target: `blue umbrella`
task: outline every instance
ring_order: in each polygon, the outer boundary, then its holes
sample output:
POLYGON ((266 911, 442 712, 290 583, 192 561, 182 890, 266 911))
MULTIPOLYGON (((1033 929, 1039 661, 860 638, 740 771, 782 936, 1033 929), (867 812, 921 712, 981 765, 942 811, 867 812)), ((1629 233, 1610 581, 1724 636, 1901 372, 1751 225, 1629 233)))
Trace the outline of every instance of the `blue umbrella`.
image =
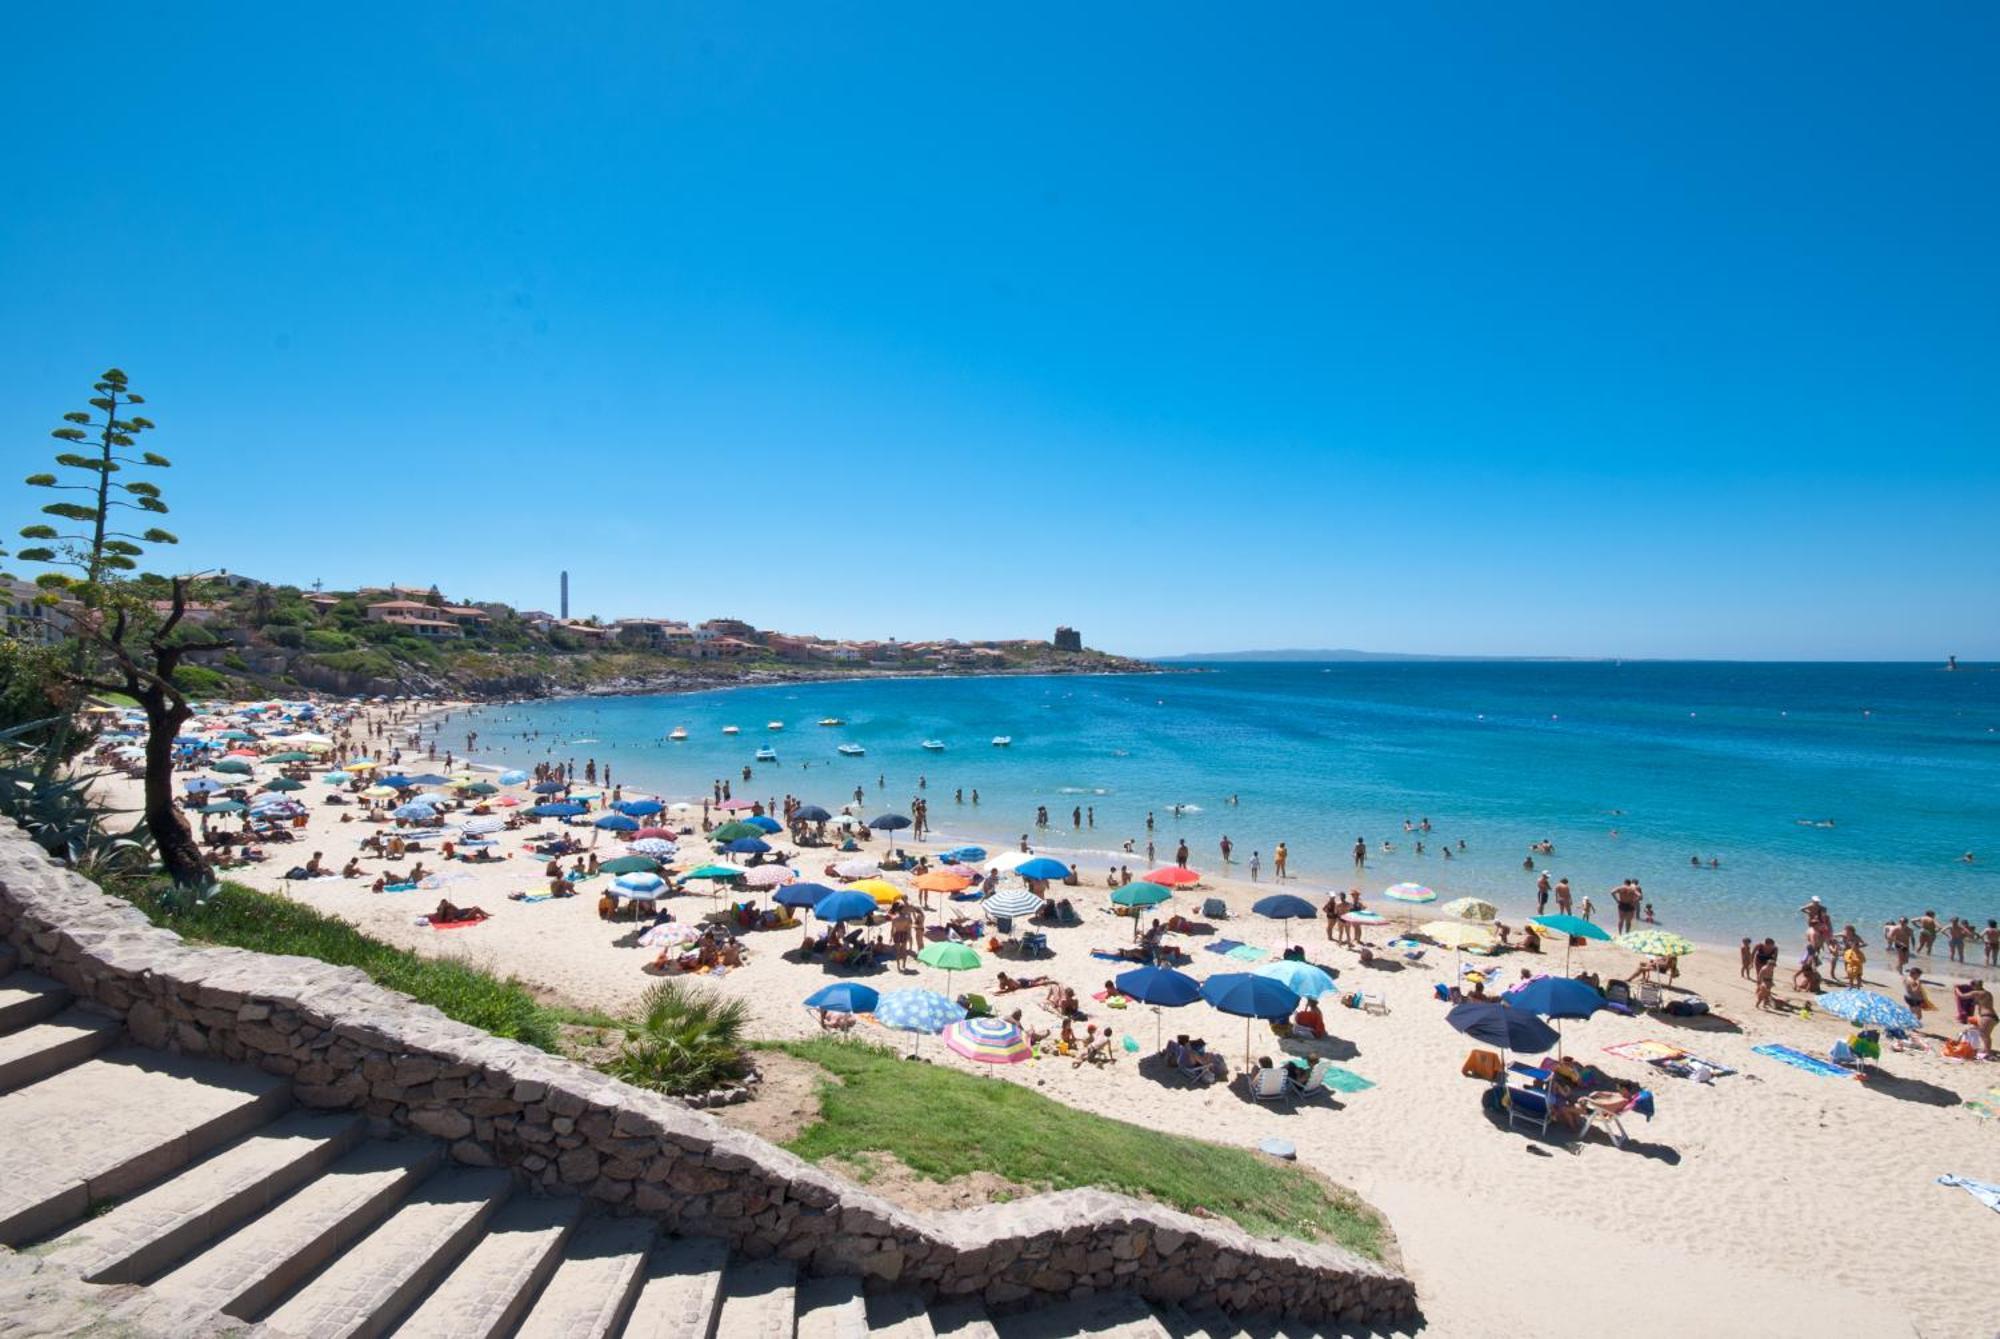
POLYGON ((1505 992, 1506 1003, 1545 1018, 1562 1019, 1579 1019, 1586 1018, 1607 1007, 1605 999, 1598 990, 1584 982, 1565 977, 1540 976, 1505 992))
POLYGON ((1261 1018, 1274 1021, 1289 1018, 1300 1004, 1299 996, 1279 981, 1249 973, 1223 973, 1209 978, 1201 987, 1202 997, 1215 1009, 1246 1018, 1245 1053, 1245 1069, 1249 1067, 1250 1020, 1261 1018))
POLYGON ((563 783, 551 780, 538 783, 531 788, 533 793, 546 795, 559 793, 568 788, 563 783))
POLYGON ((498 782, 503 785, 514 785, 526 782, 530 778, 528 773, 515 769, 511 769, 499 773, 498 782))
POLYGON ((1015 867, 1015 873, 1024 878, 1047 881, 1060 880, 1068 876, 1069 868, 1060 861, 1046 857, 1037 857, 1015 867))
POLYGON ((1910 1031, 1920 1026, 1918 1016, 1905 1005, 1879 993, 1856 989, 1841 989, 1823 994, 1816 1000, 1819 1008, 1861 1026, 1910 1031))
POLYGON ((1202 997, 1200 985, 1193 977, 1172 969, 1147 966, 1122 973, 1115 978, 1114 984, 1120 993, 1138 1002, 1153 1006, 1156 1017, 1156 1050, 1163 1040, 1163 1022, 1158 1014, 1161 1007, 1182 1007, 1202 997))
MULTIPOLYGON (((1303 898, 1289 894, 1275 894, 1261 899, 1253 904, 1252 909, 1258 915, 1287 922, 1292 919, 1310 919, 1318 915, 1318 908, 1303 898)), ((1289 928, 1287 923, 1284 934, 1285 942, 1289 944, 1289 928)))
POLYGON ((1314 999, 1332 995, 1336 988, 1333 976, 1323 969, 1306 962, 1289 959, 1280 959, 1266 963, 1254 970, 1255 975, 1280 982, 1300 997, 1314 999))
POLYGON ((862 920, 875 913, 880 908, 873 898, 865 893, 843 891, 831 892, 815 904, 813 910, 814 917, 822 922, 836 923, 848 920, 862 920))
POLYGON ((394 789, 403 790, 415 788, 416 783, 413 779, 399 774, 392 774, 379 779, 378 784, 386 785, 394 789))
POLYGON ((942 860, 949 863, 977 863, 987 859, 988 853, 985 848, 973 845, 966 845, 944 852, 941 856, 942 860))
POLYGON ((913 824, 910 818, 899 814, 887 813, 870 820, 867 826, 873 829, 885 831, 893 831, 908 828, 913 824))
POLYGON ((818 823, 830 821, 832 815, 822 807, 815 805, 806 805, 795 811, 794 816, 797 821, 818 823))
POLYGON ((450 777, 433 773, 424 773, 409 778, 410 784, 421 786, 430 786, 445 785, 449 783, 450 777))
POLYGON ((392 817, 405 821, 430 819, 436 816, 435 809, 431 804, 413 802, 399 806, 392 811, 392 817))
POLYGON ((767 815, 754 815, 738 820, 748 825, 757 828, 766 833, 775 834, 783 831, 783 824, 767 815))
POLYGON ((966 1017, 966 1010, 938 992, 920 989, 907 989, 890 992, 879 997, 875 1011, 876 1020, 890 1027, 919 1034, 936 1034, 951 1024, 966 1017))
POLYGON ((622 814, 608 814, 600 817, 594 821, 594 826, 600 829, 615 831, 637 831, 639 824, 636 819, 622 814))
POLYGON ((649 817, 663 812, 664 806, 656 800, 646 799, 624 800, 612 806, 621 813, 635 817, 649 817))
POLYGON ((1042 908, 1045 900, 1025 887, 1018 887, 999 891, 984 900, 983 907, 986 911, 997 916, 1031 916, 1042 908))
POLYGON ((1445 1018, 1453 1028, 1486 1044, 1507 1051, 1544 1051, 1560 1042, 1559 1033, 1528 1010, 1501 1003, 1464 1002, 1454 1007, 1445 1018))
POLYGON ((647 898, 657 896, 665 887, 665 881, 657 874, 645 872, 635 872, 619 876, 614 880, 613 889, 617 892, 647 898))
POLYGON ((579 803, 566 801, 537 804, 529 808, 528 812, 532 815, 544 817, 572 817, 580 815, 587 811, 585 806, 579 803))
POLYGON ((766 842, 758 838, 743 837, 724 844, 720 849, 729 853, 744 854, 762 854, 770 852, 773 848, 766 842))
POLYGON ((804 1003, 806 1007, 842 1013, 866 1013, 876 1011, 880 997, 879 992, 871 987, 856 982, 839 982, 824 987, 807 997, 804 1003))
POLYGON ((815 908, 821 900, 834 894, 834 890, 823 885, 807 882, 797 882, 781 888, 773 898, 779 906, 815 908))

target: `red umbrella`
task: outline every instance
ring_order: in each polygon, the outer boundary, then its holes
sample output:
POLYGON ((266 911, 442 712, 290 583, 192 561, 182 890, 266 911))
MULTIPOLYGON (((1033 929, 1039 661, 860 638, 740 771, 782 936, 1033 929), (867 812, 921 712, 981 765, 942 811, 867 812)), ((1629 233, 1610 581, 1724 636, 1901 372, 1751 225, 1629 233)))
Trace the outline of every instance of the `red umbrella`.
POLYGON ((1178 866, 1169 866, 1151 871, 1142 876, 1145 881, 1169 887, 1189 886, 1199 882, 1201 877, 1197 871, 1178 866))
POLYGON ((678 839, 677 834, 669 829, 658 827, 645 827, 637 830, 629 840, 659 839, 677 843, 678 839))

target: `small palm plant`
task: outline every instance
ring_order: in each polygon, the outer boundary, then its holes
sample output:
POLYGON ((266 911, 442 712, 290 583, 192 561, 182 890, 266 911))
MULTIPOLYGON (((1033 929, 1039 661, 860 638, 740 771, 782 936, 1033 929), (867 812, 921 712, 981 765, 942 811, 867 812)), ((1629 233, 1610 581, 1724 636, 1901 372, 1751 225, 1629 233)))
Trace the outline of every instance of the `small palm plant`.
POLYGON ((641 1023, 629 1033, 619 1055, 605 1067, 610 1073, 634 1085, 677 1096, 699 1094, 742 1077, 749 1065, 742 1044, 749 1013, 744 1001, 724 999, 710 992, 689 989, 676 982, 661 982, 646 993, 641 1023))

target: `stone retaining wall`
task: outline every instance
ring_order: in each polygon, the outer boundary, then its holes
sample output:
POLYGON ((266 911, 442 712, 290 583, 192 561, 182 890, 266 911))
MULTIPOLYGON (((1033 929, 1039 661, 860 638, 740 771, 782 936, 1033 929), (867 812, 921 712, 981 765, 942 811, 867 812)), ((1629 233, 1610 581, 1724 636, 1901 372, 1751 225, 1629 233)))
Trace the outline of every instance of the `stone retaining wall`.
POLYGON ((1096 1190, 1072 1190, 957 1213, 913 1214, 688 1106, 515 1042, 495 1038, 370 982, 359 970, 233 949, 192 947, 127 904, 52 862, 10 823, 0 822, 0 939, 17 945, 25 966, 61 981, 81 998, 122 1018, 135 1041, 149 1047, 240 1061, 291 1077, 301 1105, 354 1111, 446 1141, 459 1163, 506 1167, 545 1193, 581 1193, 623 1211, 655 1217, 672 1233, 723 1238, 744 1258, 782 1256, 820 1274, 849 1273, 942 1298, 975 1296, 1001 1310, 1118 1289, 1161 1302, 1200 1301, 1239 1313, 1349 1322, 1395 1321, 1415 1314, 1411 1281, 1337 1247, 1254 1237, 1232 1226, 1096 1190))

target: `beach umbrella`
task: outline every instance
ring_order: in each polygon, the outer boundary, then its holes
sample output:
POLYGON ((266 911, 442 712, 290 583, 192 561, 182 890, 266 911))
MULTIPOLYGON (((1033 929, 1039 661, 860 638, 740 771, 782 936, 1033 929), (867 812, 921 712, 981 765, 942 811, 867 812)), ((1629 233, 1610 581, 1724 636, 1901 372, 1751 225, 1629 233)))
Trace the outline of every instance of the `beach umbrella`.
POLYGON ((880 997, 876 989, 857 982, 837 982, 823 987, 804 1000, 806 1007, 840 1013, 871 1013, 877 1008, 880 997))
POLYGON ((1504 1051, 1540 1052, 1558 1044, 1560 1039, 1556 1031, 1530 1011, 1501 1003, 1466 1002, 1454 1006, 1445 1017, 1449 1025, 1472 1038, 1504 1051))
POLYGON ((813 905, 813 916, 822 922, 833 923, 863 919, 875 913, 878 908, 876 901, 866 893, 849 890, 842 890, 835 892, 830 892, 813 905))
POLYGON ((515 769, 500 772, 498 779, 499 783, 503 785, 515 785, 524 783, 530 779, 527 772, 515 769))
POLYGON ((267 760, 275 763, 288 763, 311 762, 313 755, 304 751, 292 750, 278 753, 270 756, 267 760))
POLYGON ((397 793, 394 788, 382 785, 376 785, 367 788, 361 793, 366 797, 376 799, 385 799, 394 798, 397 793))
POLYGON ((634 872, 617 876, 612 885, 614 893, 622 893, 641 898, 652 898, 657 896, 666 888, 665 881, 658 874, 649 872, 634 872))
POLYGON ((942 869, 930 871, 913 879, 913 886, 921 891, 952 893, 961 891, 974 881, 970 875, 962 872, 942 869))
POLYGON ((832 894, 833 890, 817 883, 797 882, 784 886, 772 899, 780 906, 812 908, 822 899, 832 894))
POLYGON ((950 863, 976 863, 987 859, 987 852, 985 848, 968 845, 954 848, 941 854, 940 859, 950 863))
POLYGON ((1035 857, 1014 867, 1014 873, 1025 879, 1048 881, 1061 881, 1069 876, 1069 867, 1062 862, 1048 857, 1035 857))
POLYGON ((1497 919, 1497 907, 1489 901, 1471 897, 1463 897, 1446 904, 1439 909, 1443 915, 1470 921, 1489 922, 1497 919))
POLYGON ((715 807, 721 811, 728 813, 734 813, 753 809, 757 806, 755 801, 739 798, 721 801, 715 807))
POLYGON ((794 812, 795 821, 804 822, 821 823, 829 821, 831 817, 828 811, 818 805, 804 805, 794 812))
POLYGON ((510 808, 518 806, 522 801, 517 797, 508 795, 500 798, 497 802, 500 806, 510 808))
POLYGON ((414 796, 414 802, 420 802, 430 804, 435 807, 454 803, 454 797, 440 792, 428 792, 414 796))
POLYGON ((528 811, 531 815, 543 817, 575 817, 587 812, 585 806, 574 802, 558 802, 540 803, 530 807, 528 811))
POLYGON ((747 871, 743 867, 718 864, 705 864, 683 876, 684 881, 698 880, 727 881, 741 879, 747 871))
POLYGON ((982 902, 983 909, 989 914, 1006 917, 1030 917, 1040 911, 1045 900, 1024 886, 997 891, 982 902))
POLYGON ((959 970, 972 970, 980 965, 980 956, 968 946, 949 940, 927 944, 918 954, 918 960, 926 965, 944 970, 947 975, 946 993, 950 994, 952 974, 959 970))
POLYGON ((1452 921, 1434 921, 1423 924, 1421 932, 1442 946, 1458 949, 1474 947, 1491 947, 1495 941, 1493 933, 1483 927, 1452 921))
POLYGON ((548 780, 536 784, 530 788, 534 794, 550 795, 560 793, 567 788, 564 783, 552 780, 548 780))
POLYGON ((491 783, 481 781, 467 784, 463 787, 466 792, 475 796, 484 797, 499 793, 499 787, 491 783))
POLYGON ((1223 973, 1208 978, 1201 987, 1202 998, 1219 1011, 1246 1018, 1244 1067, 1249 1067, 1250 1033, 1251 1019, 1275 1020, 1288 1019, 1300 1004, 1300 997, 1281 982, 1251 973, 1223 973))
POLYGON ((1417 904, 1428 903, 1436 900, 1437 894, 1431 889, 1422 885, 1403 881, 1384 890, 1383 896, 1395 901, 1417 904))
POLYGON ((432 805, 415 802, 398 806, 391 811, 392 817, 404 821, 419 821, 436 817, 435 809, 432 805))
POLYGON ((626 848, 628 852, 637 855, 647 856, 663 861, 672 859, 677 853, 676 843, 664 839, 649 837, 640 837, 627 843, 626 848))
POLYGON ((1289 894, 1274 894, 1260 899, 1253 904, 1252 909, 1255 914, 1283 922, 1285 943, 1289 943, 1289 920, 1294 919, 1311 919, 1317 916, 1318 908, 1304 898, 1289 894))
POLYGON ((623 814, 614 813, 601 816, 594 820, 593 826, 601 830, 628 832, 636 832, 639 826, 637 820, 623 814))
POLYGON ((1576 916, 1563 914, 1533 917, 1528 923, 1540 931, 1563 936, 1565 946, 1565 975, 1568 970, 1573 938, 1596 941, 1608 941, 1611 937, 1608 931, 1592 922, 1576 916))
POLYGON ((1358 925, 1379 925, 1387 923, 1387 918, 1379 913, 1364 909, 1345 913, 1340 917, 1345 922, 1358 925))
POLYGON ((1254 975, 1277 981, 1302 998, 1315 999, 1332 995, 1337 988, 1331 973, 1312 964, 1296 960, 1279 959, 1262 964, 1254 970, 1254 975))
POLYGON ((861 820, 847 813, 839 813, 830 820, 832 825, 842 829, 849 829, 861 825, 861 820))
POLYGON ((323 774, 321 779, 323 783, 331 785, 342 785, 353 779, 348 773, 338 770, 332 770, 323 774))
POLYGON ((379 784, 401 790, 414 788, 416 783, 406 776, 396 773, 377 778, 379 784))
POLYGON ((664 807, 659 801, 650 799, 628 799, 612 806, 621 813, 635 817, 650 817, 663 812, 664 807))
POLYGON ((258 737, 251 733, 236 729, 229 729, 221 732, 217 737, 223 739, 235 741, 253 741, 258 737))
POLYGON ((762 830, 745 822, 731 821, 716 828, 709 835, 710 840, 719 844, 746 837, 755 838, 763 835, 762 830))
POLYGON ((1695 945, 1684 937, 1658 928, 1641 928, 1619 936, 1615 942, 1620 947, 1639 954, 1666 957, 1686 956, 1695 952, 1695 945))
POLYGON ((868 877, 879 872, 880 862, 868 859, 850 859, 836 863, 833 868, 834 874, 843 879, 855 879, 868 877))
POLYGON ((858 892, 866 894, 879 904, 888 905, 903 899, 904 891, 883 879, 872 878, 857 881, 848 885, 845 891, 858 892))
POLYGON ((1020 1029, 1008 1020, 989 1017, 964 1019, 949 1025, 943 1030, 942 1037, 946 1048, 972 1061, 990 1064, 1013 1064, 1025 1061, 1031 1057, 1032 1051, 1020 1029))
POLYGON ((677 845, 677 835, 672 829, 656 826, 644 826, 633 833, 633 840, 659 839, 677 845))
POLYGON ((195 777, 184 782, 184 788, 188 793, 197 795, 210 793, 226 789, 226 783, 207 777, 195 777))
POLYGON ((599 868, 603 872, 614 875, 656 872, 659 868, 658 862, 646 856, 629 855, 602 862, 599 868))
POLYGON ((774 849, 760 837, 740 837, 724 844, 719 849, 732 854, 766 854, 774 849))
POLYGON ((996 857, 987 862, 987 868, 1003 873, 1011 872, 1019 866, 1037 858, 1032 854, 1024 852, 1009 852, 996 857))
POLYGON ((1145 881, 1172 888, 1194 885, 1200 881, 1200 874, 1196 871, 1180 866, 1169 866, 1150 871, 1143 876, 1145 881))
POLYGON ((636 942, 639 947, 652 948, 691 942, 700 938, 704 932, 702 925, 676 921, 657 921, 640 934, 636 942))
POLYGON ((1841 989, 1821 994, 1816 1001, 1818 1008, 1860 1026, 1907 1031, 1917 1030, 1920 1021, 1916 1013, 1900 1002, 1875 992, 1856 989, 1841 989))
POLYGON ((349 760, 339 765, 344 769, 351 772, 372 770, 380 766, 375 760, 363 758, 349 760))
POLYGON ((203 814, 232 814, 245 812, 246 806, 241 802, 233 800, 220 800, 201 806, 199 812, 203 814))
POLYGON ((469 835, 482 835, 505 830, 506 820, 490 816, 472 818, 461 825, 461 830, 469 835))
POLYGON ((437 786, 447 784, 451 778, 435 773, 423 773, 409 778, 409 783, 418 786, 437 786))
POLYGON ((1152 906, 1169 899, 1172 895, 1171 890, 1155 883, 1135 881, 1112 891, 1111 900, 1114 905, 1121 906, 1141 907, 1152 906))
POLYGON ((754 815, 741 821, 762 833, 768 835, 780 833, 784 830, 783 824, 767 815, 754 815))
POLYGON ((280 777, 263 783, 262 789, 266 791, 279 792, 290 792, 304 789, 305 784, 289 778, 280 777))
POLYGON ((797 876, 794 871, 783 865, 768 864, 749 869, 744 876, 744 882, 747 886, 761 888, 772 888, 781 887, 795 880, 797 876))
MULTIPOLYGON (((1559 1020, 1587 1018, 1608 1007, 1605 998, 1597 989, 1584 982, 1565 976, 1537 976, 1505 992, 1504 1001, 1516 1009, 1524 1009, 1541 1017, 1559 1020)), ((1558 1055, 1562 1047, 1561 1030, 1558 1026, 1558 1055)))
POLYGON ((226 758, 213 764, 210 770, 228 774, 246 775, 252 772, 252 765, 240 759, 226 758))
POLYGON ((1195 978, 1175 970, 1153 966, 1144 966, 1119 974, 1113 983, 1120 994, 1151 1007, 1156 1016, 1156 1050, 1163 1040, 1163 1025, 1160 1012, 1162 1007, 1183 1007, 1201 998, 1201 985, 1195 978))
POLYGON ((889 1027, 922 1035, 935 1035, 951 1024, 964 1019, 967 1012, 948 998, 933 991, 918 989, 906 989, 889 992, 879 997, 875 1013, 877 1020, 889 1027))
POLYGON ((873 829, 887 832, 910 828, 913 820, 900 814, 888 813, 869 820, 867 826, 873 829))

